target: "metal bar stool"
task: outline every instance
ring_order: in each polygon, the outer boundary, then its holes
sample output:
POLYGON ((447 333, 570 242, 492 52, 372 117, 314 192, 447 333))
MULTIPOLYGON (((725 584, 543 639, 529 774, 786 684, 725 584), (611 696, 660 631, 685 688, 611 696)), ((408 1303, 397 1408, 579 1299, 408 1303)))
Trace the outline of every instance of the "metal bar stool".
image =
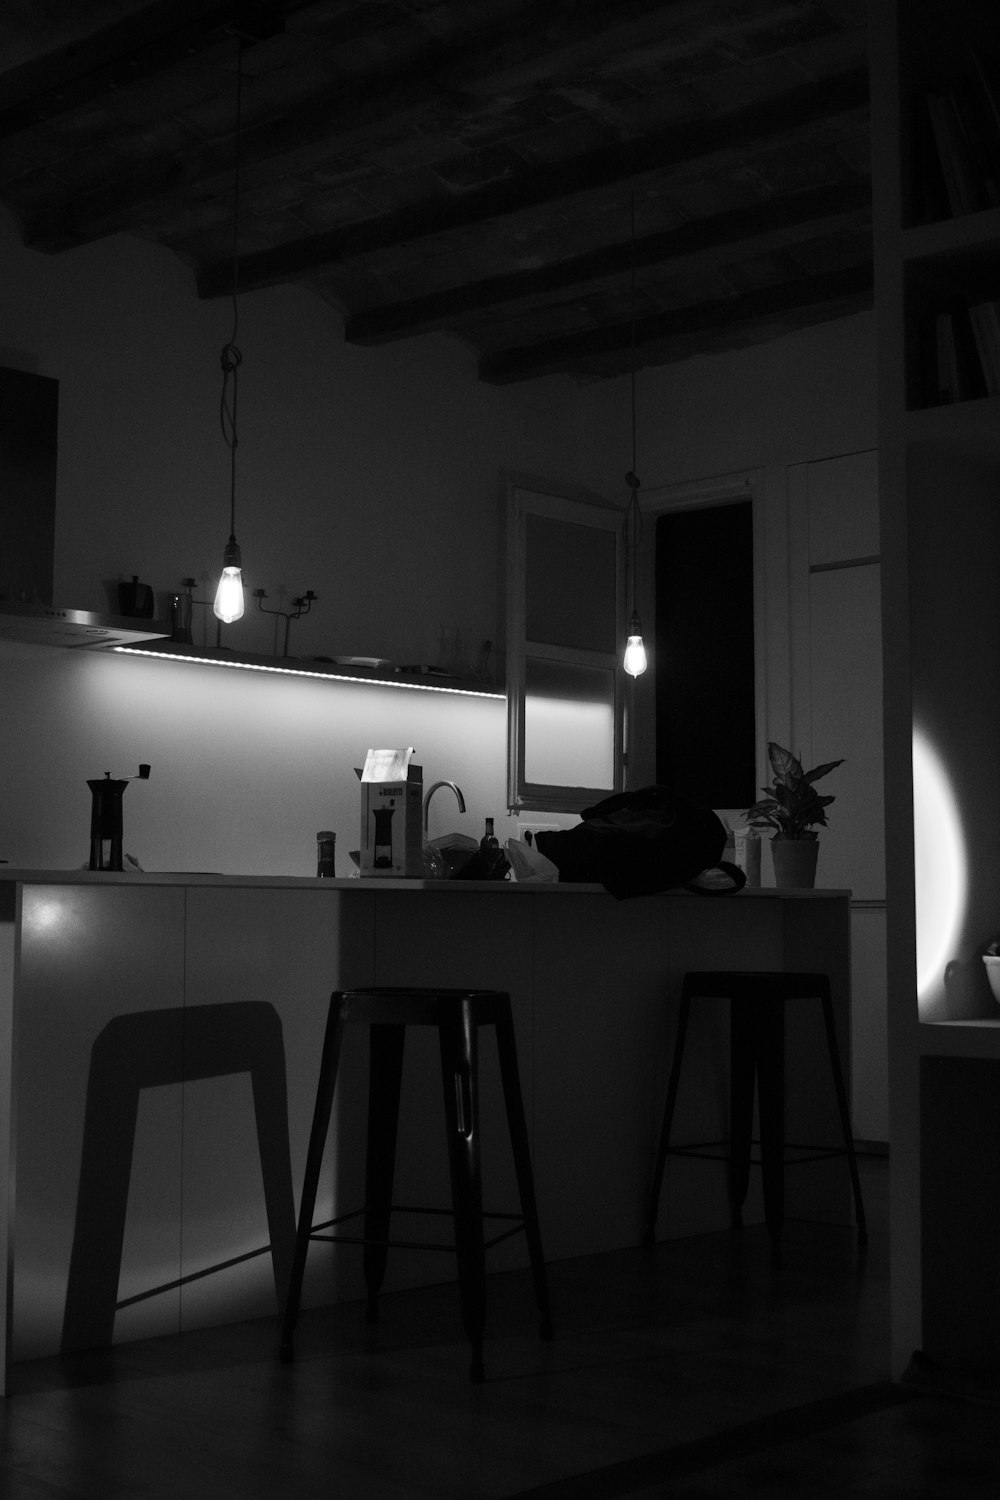
POLYGON ((675 1048, 670 1072, 660 1140, 645 1216, 645 1242, 653 1244, 665 1161, 669 1154, 729 1161, 729 1196, 732 1227, 741 1226, 751 1164, 761 1165, 765 1218, 775 1260, 778 1256, 784 1216, 785 1147, 799 1153, 797 1163, 846 1156, 852 1188, 859 1245, 867 1245, 866 1224, 846 1090, 837 1043, 829 978, 824 973, 693 971, 684 975, 675 1048), (670 1140, 692 1000, 711 997, 730 1000, 730 1141, 671 1146, 670 1140), (784 1140, 784 1026, 786 1001, 816 999, 821 1003, 833 1086, 843 1135, 843 1146, 825 1147, 788 1143, 784 1140), (757 1093, 760 1138, 752 1140, 755 1086, 757 1093), (711 1148, 727 1145, 728 1151, 722 1157, 711 1148), (756 1143, 761 1154, 755 1163, 751 1152, 756 1143))
POLYGON ((472 1348, 470 1379, 482 1382, 485 1317, 485 1251, 523 1229, 526 1236, 543 1339, 552 1338, 552 1325, 509 995, 498 991, 378 987, 336 992, 331 996, 280 1343, 281 1359, 291 1361, 307 1251, 311 1240, 363 1244, 368 1321, 378 1321, 377 1296, 383 1282, 389 1247, 452 1249, 456 1255, 463 1326, 472 1348), (402 1212, 435 1213, 447 1210, 403 1207, 392 1203, 392 1195, 405 1029, 409 1025, 434 1026, 438 1029, 452 1198, 454 1245, 389 1238, 392 1214, 402 1212), (355 1021, 370 1025, 366 1206, 321 1224, 313 1223, 318 1184, 328 1134, 344 1028, 355 1021), (478 1081, 478 1029, 486 1024, 494 1026, 507 1120, 520 1199, 521 1214, 484 1213, 482 1202, 478 1081), (364 1214, 364 1233, 358 1236, 327 1232, 364 1214), (510 1221, 508 1227, 488 1241, 484 1237, 484 1217, 510 1221))

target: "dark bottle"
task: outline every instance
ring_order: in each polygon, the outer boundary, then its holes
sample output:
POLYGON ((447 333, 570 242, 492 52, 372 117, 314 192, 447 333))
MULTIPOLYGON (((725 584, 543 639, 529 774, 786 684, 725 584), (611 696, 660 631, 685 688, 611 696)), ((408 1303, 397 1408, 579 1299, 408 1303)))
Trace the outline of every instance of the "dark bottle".
POLYGON ((328 830, 323 830, 317 833, 317 878, 335 878, 335 832, 328 830))
POLYGON ((495 835, 494 830, 494 819, 488 816, 485 820, 485 831, 480 843, 480 850, 485 853, 499 848, 499 841, 495 835))

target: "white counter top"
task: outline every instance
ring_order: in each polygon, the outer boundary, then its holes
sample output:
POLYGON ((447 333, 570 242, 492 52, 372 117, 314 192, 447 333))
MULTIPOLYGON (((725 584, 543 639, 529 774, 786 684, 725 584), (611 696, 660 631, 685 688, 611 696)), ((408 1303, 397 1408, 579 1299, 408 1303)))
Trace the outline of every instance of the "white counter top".
MULTIPOLYGON (((295 889, 377 893, 391 891, 446 893, 473 892, 512 895, 553 895, 604 894, 614 899, 599 883, 571 883, 385 878, 348 878, 322 879, 308 876, 226 874, 219 872, 93 871, 86 869, 52 870, 0 867, 0 882, 40 885, 119 885, 140 887, 157 885, 202 887, 295 889)), ((707 900, 795 900, 849 896, 851 892, 841 889, 803 889, 767 887, 744 887, 741 891, 718 896, 675 888, 657 895, 707 900)), ((646 898, 628 897, 628 901, 646 898)))

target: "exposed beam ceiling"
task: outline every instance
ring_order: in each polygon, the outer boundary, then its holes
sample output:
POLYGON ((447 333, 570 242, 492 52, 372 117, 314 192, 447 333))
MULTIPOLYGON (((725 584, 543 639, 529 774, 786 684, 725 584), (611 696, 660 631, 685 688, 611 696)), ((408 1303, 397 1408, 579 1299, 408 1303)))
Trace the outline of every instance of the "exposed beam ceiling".
POLYGON ((645 364, 753 342, 871 305, 865 0, 345 0, 263 0, 253 5, 196 0, 23 0, 0 13, 0 199, 19 217, 28 246, 56 255, 117 232, 141 235, 170 247, 193 268, 201 297, 230 295, 233 285, 236 67, 244 48, 237 281, 242 291, 298 281, 338 308, 348 340, 370 344, 432 332, 451 333, 478 351, 483 379, 509 381, 558 372, 589 380, 628 369, 635 347, 645 364))

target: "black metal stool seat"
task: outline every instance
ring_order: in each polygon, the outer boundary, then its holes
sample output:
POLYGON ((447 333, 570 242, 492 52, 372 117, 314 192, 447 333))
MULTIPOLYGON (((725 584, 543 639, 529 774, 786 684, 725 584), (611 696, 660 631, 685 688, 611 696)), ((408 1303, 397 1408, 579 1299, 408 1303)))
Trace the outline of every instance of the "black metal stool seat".
POLYGON ((281 1338, 281 1358, 291 1360, 306 1259, 310 1240, 363 1244, 369 1321, 377 1321, 377 1297, 383 1283, 389 1247, 452 1249, 456 1255, 463 1326, 472 1348, 470 1378, 483 1380, 482 1350, 485 1324, 485 1251, 511 1235, 525 1232, 544 1339, 552 1336, 552 1325, 509 995, 503 991, 376 987, 334 992, 331 996, 281 1338), (438 1029, 452 1198, 452 1209, 395 1206, 392 1199, 405 1029, 409 1025, 434 1026, 438 1029), (358 1022, 369 1025, 369 1083, 365 1205, 322 1224, 313 1224, 318 1183, 328 1134, 344 1028, 358 1022), (484 1214, 482 1198, 478 1069, 478 1029, 493 1025, 521 1208, 520 1214, 484 1214), (389 1238, 393 1213, 450 1213, 454 1223, 454 1245, 389 1238), (364 1215, 364 1234, 329 1233, 341 1224, 364 1215), (508 1220, 508 1227, 487 1242, 483 1219, 508 1220))
POLYGON ((696 971, 686 973, 682 987, 677 1032, 656 1162, 645 1214, 645 1240, 654 1241, 661 1185, 668 1154, 713 1158, 714 1147, 728 1147, 723 1158, 729 1162, 729 1198, 732 1227, 740 1227, 752 1163, 761 1165, 765 1220, 776 1258, 784 1219, 784 1173, 786 1149, 796 1152, 798 1162, 846 1156, 850 1175, 859 1245, 867 1245, 867 1231, 846 1089, 837 1043, 829 978, 826 974, 794 972, 696 971), (692 1001, 699 998, 724 998, 730 1001, 730 1135, 728 1141, 671 1145, 671 1134, 692 1001), (786 1002, 812 999, 820 1000, 832 1079, 843 1136, 843 1145, 818 1147, 784 1141, 784 1027, 786 1002), (753 1113, 756 1085, 760 1139, 753 1141, 753 1113), (759 1145, 759 1159, 753 1159, 753 1145, 759 1145))

